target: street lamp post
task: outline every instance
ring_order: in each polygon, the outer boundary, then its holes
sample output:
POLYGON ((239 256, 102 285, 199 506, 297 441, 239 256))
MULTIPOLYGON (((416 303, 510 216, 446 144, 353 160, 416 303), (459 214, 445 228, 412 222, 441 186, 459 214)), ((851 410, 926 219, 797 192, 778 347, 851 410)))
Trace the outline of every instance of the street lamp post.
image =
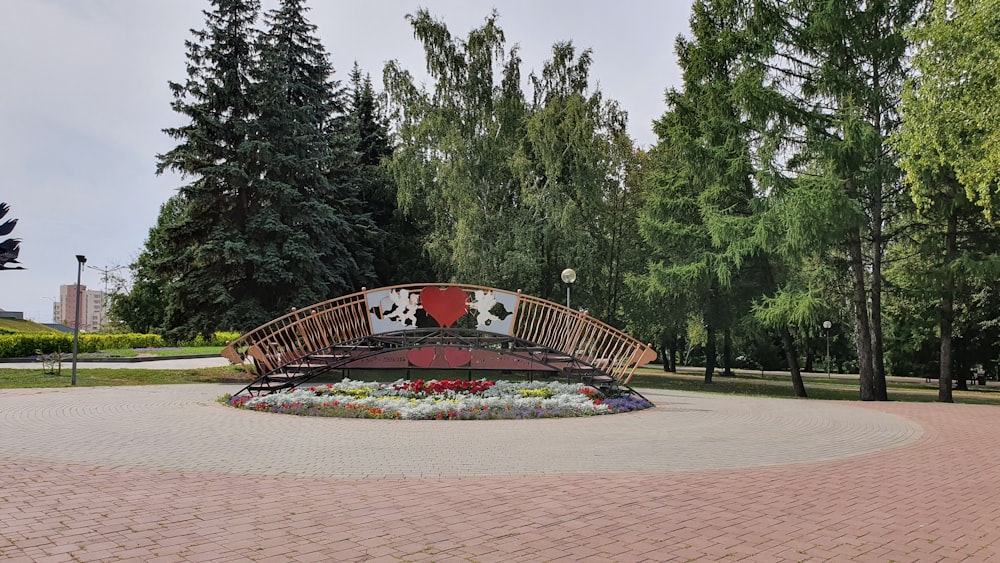
POLYGON ((75 311, 74 334, 72 357, 72 366, 71 385, 76 386, 78 346, 79 336, 80 314, 80 306, 81 292, 80 288, 82 272, 84 266, 86 262, 86 257, 82 255, 75 255, 78 262, 78 274, 76 288, 75 311))
POLYGON ((832 328, 832 324, 830 320, 826 320, 821 324, 826 333, 826 364, 828 379, 832 378, 831 377, 830 354, 830 329, 832 328))
POLYGON ((562 271, 561 276, 562 281, 566 284, 566 304, 567 308, 571 308, 570 293, 570 288, 572 284, 576 281, 576 273, 573 269, 567 268, 562 271))

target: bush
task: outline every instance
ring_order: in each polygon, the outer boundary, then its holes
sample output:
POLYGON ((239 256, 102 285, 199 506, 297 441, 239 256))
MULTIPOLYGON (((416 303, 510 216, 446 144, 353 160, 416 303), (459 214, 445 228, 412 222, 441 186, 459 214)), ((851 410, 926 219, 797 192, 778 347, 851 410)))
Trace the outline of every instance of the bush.
POLYGON ((200 334, 192 340, 180 342, 178 345, 184 347, 194 347, 217 346, 223 347, 240 337, 240 333, 236 332, 215 332, 211 338, 207 339, 200 334))
MULTIPOLYGON (((0 334, 0 357, 4 358, 23 357, 29 357, 38 353, 71 352, 73 344, 73 335, 64 333, 20 333, 18 334, 0 334)), ((93 352, 110 349, 160 347, 164 346, 164 341, 159 335, 151 334, 79 334, 78 351, 82 353, 93 352)))

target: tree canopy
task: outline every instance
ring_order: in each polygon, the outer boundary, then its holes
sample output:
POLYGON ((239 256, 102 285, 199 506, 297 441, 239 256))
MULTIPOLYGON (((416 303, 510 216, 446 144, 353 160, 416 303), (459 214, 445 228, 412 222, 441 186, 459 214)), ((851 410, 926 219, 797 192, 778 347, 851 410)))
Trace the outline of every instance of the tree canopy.
POLYGON ((568 40, 554 41, 547 58, 529 72, 494 11, 461 37, 424 8, 406 17, 425 58, 426 81, 392 60, 382 70, 383 93, 357 64, 341 84, 301 0, 285 0, 264 15, 257 0, 213 0, 201 30, 187 42, 188 76, 170 86, 182 124, 165 130, 177 146, 158 157, 158 170, 179 172, 184 182, 164 207, 133 267, 133 289, 115 300, 114 311, 133 328, 181 336, 221 329, 247 329, 296 308, 368 286, 437 280, 496 286, 561 301, 566 289, 558 274, 569 266, 578 272, 572 304, 663 347, 668 369, 676 359, 704 366, 707 382, 719 362, 725 375, 740 367, 790 370, 797 395, 807 394, 800 373, 824 365, 860 374, 859 398, 886 400, 885 375, 938 373, 942 402, 976 365, 1000 375, 997 320, 1000 267, 995 206, 999 164, 1000 0, 883 0, 855 3, 790 0, 695 0, 689 30, 673 44, 684 79, 666 91, 664 113, 653 125, 657 143, 639 148, 628 134, 626 108, 605 96, 593 72, 595 53, 568 40))
POLYGON ((332 79, 333 69, 300 0, 284 0, 264 17, 264 31, 257 29, 260 5, 254 0, 215 0, 206 15, 206 27, 188 41, 188 78, 171 86, 174 96, 173 109, 187 119, 187 124, 165 130, 179 144, 158 158, 158 172, 174 170, 190 181, 179 188, 176 198, 163 212, 136 267, 145 283, 155 284, 163 304, 163 322, 155 324, 180 337, 224 329, 247 330, 291 310, 355 290, 375 277, 369 232, 373 230, 370 217, 359 200, 364 176, 355 127, 347 112, 347 91, 332 79))

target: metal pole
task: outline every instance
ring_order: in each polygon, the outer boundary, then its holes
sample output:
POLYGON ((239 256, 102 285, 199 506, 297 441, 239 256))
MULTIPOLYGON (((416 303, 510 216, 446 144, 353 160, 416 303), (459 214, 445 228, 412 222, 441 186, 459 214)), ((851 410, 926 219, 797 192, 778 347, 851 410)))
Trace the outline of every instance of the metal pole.
POLYGON ((826 333, 826 342, 827 346, 826 355, 826 364, 828 379, 832 378, 831 377, 830 346, 830 330, 832 327, 831 321, 827 320, 822 322, 822 327, 826 333))
POLYGON ((576 280, 576 272, 570 268, 566 268, 561 272, 560 277, 562 281, 566 284, 567 300, 567 309, 571 309, 570 296, 570 287, 576 280))
POLYGON ((827 328, 826 335, 827 346, 826 355, 826 359, 828 378, 829 379, 831 378, 830 353, 830 332, 827 328))
POLYGON ((86 257, 82 255, 77 255, 78 265, 78 275, 76 287, 75 315, 73 348, 72 355, 72 364, 71 385, 76 386, 78 348, 80 317, 80 306, 81 290, 80 286, 81 282, 82 270, 86 261, 86 257))

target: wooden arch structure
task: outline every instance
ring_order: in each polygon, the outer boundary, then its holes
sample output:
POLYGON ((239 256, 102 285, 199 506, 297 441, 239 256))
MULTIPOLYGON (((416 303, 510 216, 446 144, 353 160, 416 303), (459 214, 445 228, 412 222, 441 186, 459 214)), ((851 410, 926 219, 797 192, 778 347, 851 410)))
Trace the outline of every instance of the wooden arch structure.
POLYGON ((653 348, 586 314, 537 297, 487 287, 456 284, 410 284, 366 290, 299 309, 248 332, 222 350, 223 356, 258 376, 256 380, 239 393, 262 394, 292 388, 327 372, 349 369, 439 370, 540 372, 605 387, 627 386, 636 368, 656 359, 653 348))

